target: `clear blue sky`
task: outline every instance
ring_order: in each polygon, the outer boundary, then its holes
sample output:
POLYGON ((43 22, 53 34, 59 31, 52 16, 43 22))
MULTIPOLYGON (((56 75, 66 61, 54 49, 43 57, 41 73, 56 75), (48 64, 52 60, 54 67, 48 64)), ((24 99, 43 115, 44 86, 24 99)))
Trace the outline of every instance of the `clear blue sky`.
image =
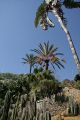
MULTIPOLYGON (((40 42, 49 41, 57 47, 59 47, 59 51, 64 53, 64 57, 67 63, 65 65, 65 69, 60 69, 62 70, 56 69, 55 74, 56 75, 58 79, 62 80, 67 78, 69 79, 73 79, 73 78, 77 72, 75 63, 74 62, 73 57, 68 44, 67 39, 65 34, 60 27, 59 23, 58 22, 57 23, 55 18, 51 16, 54 22, 56 27, 53 29, 49 29, 48 31, 44 31, 39 27, 36 29, 34 25, 34 20, 36 11, 38 7, 41 2, 41 0, 0 0, 0 72, 5 72, 20 73, 24 73, 29 72, 29 67, 28 65, 24 65, 20 62, 22 62, 22 57, 26 57, 25 56, 26 53, 30 53, 30 49, 33 49, 37 47, 40 42)), ((68 24, 68 28, 71 34, 76 48, 80 59, 80 9, 70 10, 64 9, 65 13, 65 17, 67 18, 68 24)))

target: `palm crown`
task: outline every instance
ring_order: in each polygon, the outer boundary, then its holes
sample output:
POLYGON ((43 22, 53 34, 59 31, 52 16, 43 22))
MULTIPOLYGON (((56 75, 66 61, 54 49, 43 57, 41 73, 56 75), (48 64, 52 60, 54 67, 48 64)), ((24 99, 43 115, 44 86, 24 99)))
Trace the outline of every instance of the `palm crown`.
POLYGON ((59 57, 56 56, 60 55, 64 55, 61 53, 57 53, 58 48, 55 48, 54 45, 50 45, 48 41, 47 43, 44 42, 43 44, 39 44, 39 48, 37 49, 32 50, 37 54, 36 57, 36 62, 40 64, 43 64, 44 65, 46 70, 48 69, 49 64, 50 62, 54 69, 55 68, 54 64, 55 65, 60 69, 62 66, 64 69, 64 65, 63 67, 62 62, 66 62, 64 60, 59 58, 59 57))
POLYGON ((34 66, 35 62, 35 58, 33 54, 26 54, 26 57, 25 58, 21 58, 25 61, 22 63, 27 64, 31 65, 30 66, 30 74, 33 66, 34 66))
POLYGON ((77 2, 73 0, 64 0, 62 3, 61 0, 44 0, 43 3, 42 2, 38 9, 36 13, 35 24, 36 28, 37 27, 39 23, 43 29, 46 30, 49 28, 47 27, 54 27, 54 23, 48 18, 48 12, 52 12, 50 11, 54 8, 56 8, 57 12, 59 16, 62 20, 65 25, 67 24, 66 20, 64 16, 63 10, 62 9, 62 5, 63 5, 67 8, 80 8, 80 2, 77 2))

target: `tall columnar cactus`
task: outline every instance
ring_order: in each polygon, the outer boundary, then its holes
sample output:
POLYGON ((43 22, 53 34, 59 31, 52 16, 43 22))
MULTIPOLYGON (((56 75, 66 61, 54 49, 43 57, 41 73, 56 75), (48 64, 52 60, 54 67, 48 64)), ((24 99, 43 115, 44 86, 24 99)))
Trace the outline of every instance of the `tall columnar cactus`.
POLYGON ((15 120, 18 118, 18 114, 19 110, 18 112, 19 106, 20 95, 18 95, 17 101, 12 112, 12 118, 10 119, 15 120))
POLYGON ((2 116, 2 120, 8 120, 8 114, 10 106, 11 96, 11 92, 9 91, 8 90, 5 96, 4 105, 2 116))
POLYGON ((26 95, 22 95, 20 98, 20 95, 19 95, 15 104, 12 110, 11 108, 10 111, 13 111, 10 113, 12 113, 9 119, 8 114, 10 106, 10 102, 11 96, 10 95, 10 91, 8 91, 5 98, 5 102, 4 106, 3 115, 1 120, 51 120, 51 116, 49 111, 46 111, 45 105, 45 101, 42 102, 43 106, 39 111, 37 108, 37 103, 35 94, 31 100, 28 100, 26 95))
POLYGON ((79 113, 79 107, 78 103, 74 101, 74 98, 70 96, 69 99, 69 114, 72 115, 78 115, 79 113))

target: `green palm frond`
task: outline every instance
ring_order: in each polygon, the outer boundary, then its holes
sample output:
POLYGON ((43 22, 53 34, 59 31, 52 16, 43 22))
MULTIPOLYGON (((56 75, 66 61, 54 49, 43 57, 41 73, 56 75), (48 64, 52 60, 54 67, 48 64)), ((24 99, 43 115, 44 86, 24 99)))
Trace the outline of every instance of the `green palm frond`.
POLYGON ((56 66, 60 69, 61 69, 60 65, 57 63, 55 63, 56 66))
POLYGON ((44 55, 44 54, 43 50, 39 49, 33 49, 35 50, 31 50, 39 55, 44 55))
POLYGON ((46 5, 44 1, 43 4, 42 2, 38 9, 36 13, 35 22, 34 20, 35 27, 37 27, 40 21, 40 20, 44 14, 46 10, 46 5))
POLYGON ((36 59, 33 54, 26 54, 26 57, 21 59, 23 59, 23 62, 21 63, 28 64, 26 63, 31 64, 35 64, 35 59, 36 59))
POLYGON ((53 55, 65 55, 62 53, 56 53, 53 55))
POLYGON ((55 71, 55 67, 53 63, 51 63, 52 66, 55 71))
POLYGON ((67 8, 71 9, 72 8, 80 8, 80 2, 79 2, 72 0, 64 0, 63 5, 67 8))
POLYGON ((57 63, 60 67, 64 68, 64 66, 59 60, 57 63))

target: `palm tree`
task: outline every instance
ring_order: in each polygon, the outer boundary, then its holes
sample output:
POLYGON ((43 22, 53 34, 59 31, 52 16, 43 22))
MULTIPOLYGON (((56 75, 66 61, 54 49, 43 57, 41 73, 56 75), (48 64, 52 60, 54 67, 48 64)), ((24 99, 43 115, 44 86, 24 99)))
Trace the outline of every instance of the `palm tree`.
POLYGON ((50 45, 49 42, 45 43, 45 41, 42 45, 41 42, 38 47, 40 48, 32 50, 33 51, 37 54, 36 57, 36 63, 41 64, 42 66, 42 63, 45 68, 45 70, 48 70, 49 64, 50 62, 52 66, 55 70, 55 66, 53 65, 56 65, 60 70, 61 67, 65 68, 64 67, 62 63, 62 62, 66 62, 64 60, 59 58, 59 57, 56 56, 60 55, 64 55, 61 53, 57 53, 58 48, 55 48, 54 45, 50 45))
POLYGON ((80 63, 76 50, 74 45, 70 34, 67 28, 67 22, 64 16, 64 14, 62 8, 61 8, 63 4, 66 8, 80 8, 80 2, 77 2, 73 0, 64 0, 62 3, 61 0, 45 0, 40 6, 38 9, 37 13, 36 11, 35 26, 37 27, 39 23, 43 29, 46 30, 49 28, 47 27, 53 27, 55 26, 53 22, 48 18, 48 13, 50 12, 54 14, 60 24, 62 28, 66 34, 69 44, 71 50, 73 55, 74 60, 77 66, 77 68, 79 71, 80 74, 80 63))
POLYGON ((25 58, 21 58, 25 61, 21 63, 28 64, 30 65, 30 74, 32 70, 33 65, 34 67, 35 62, 35 58, 33 54, 26 54, 26 57, 25 58))

